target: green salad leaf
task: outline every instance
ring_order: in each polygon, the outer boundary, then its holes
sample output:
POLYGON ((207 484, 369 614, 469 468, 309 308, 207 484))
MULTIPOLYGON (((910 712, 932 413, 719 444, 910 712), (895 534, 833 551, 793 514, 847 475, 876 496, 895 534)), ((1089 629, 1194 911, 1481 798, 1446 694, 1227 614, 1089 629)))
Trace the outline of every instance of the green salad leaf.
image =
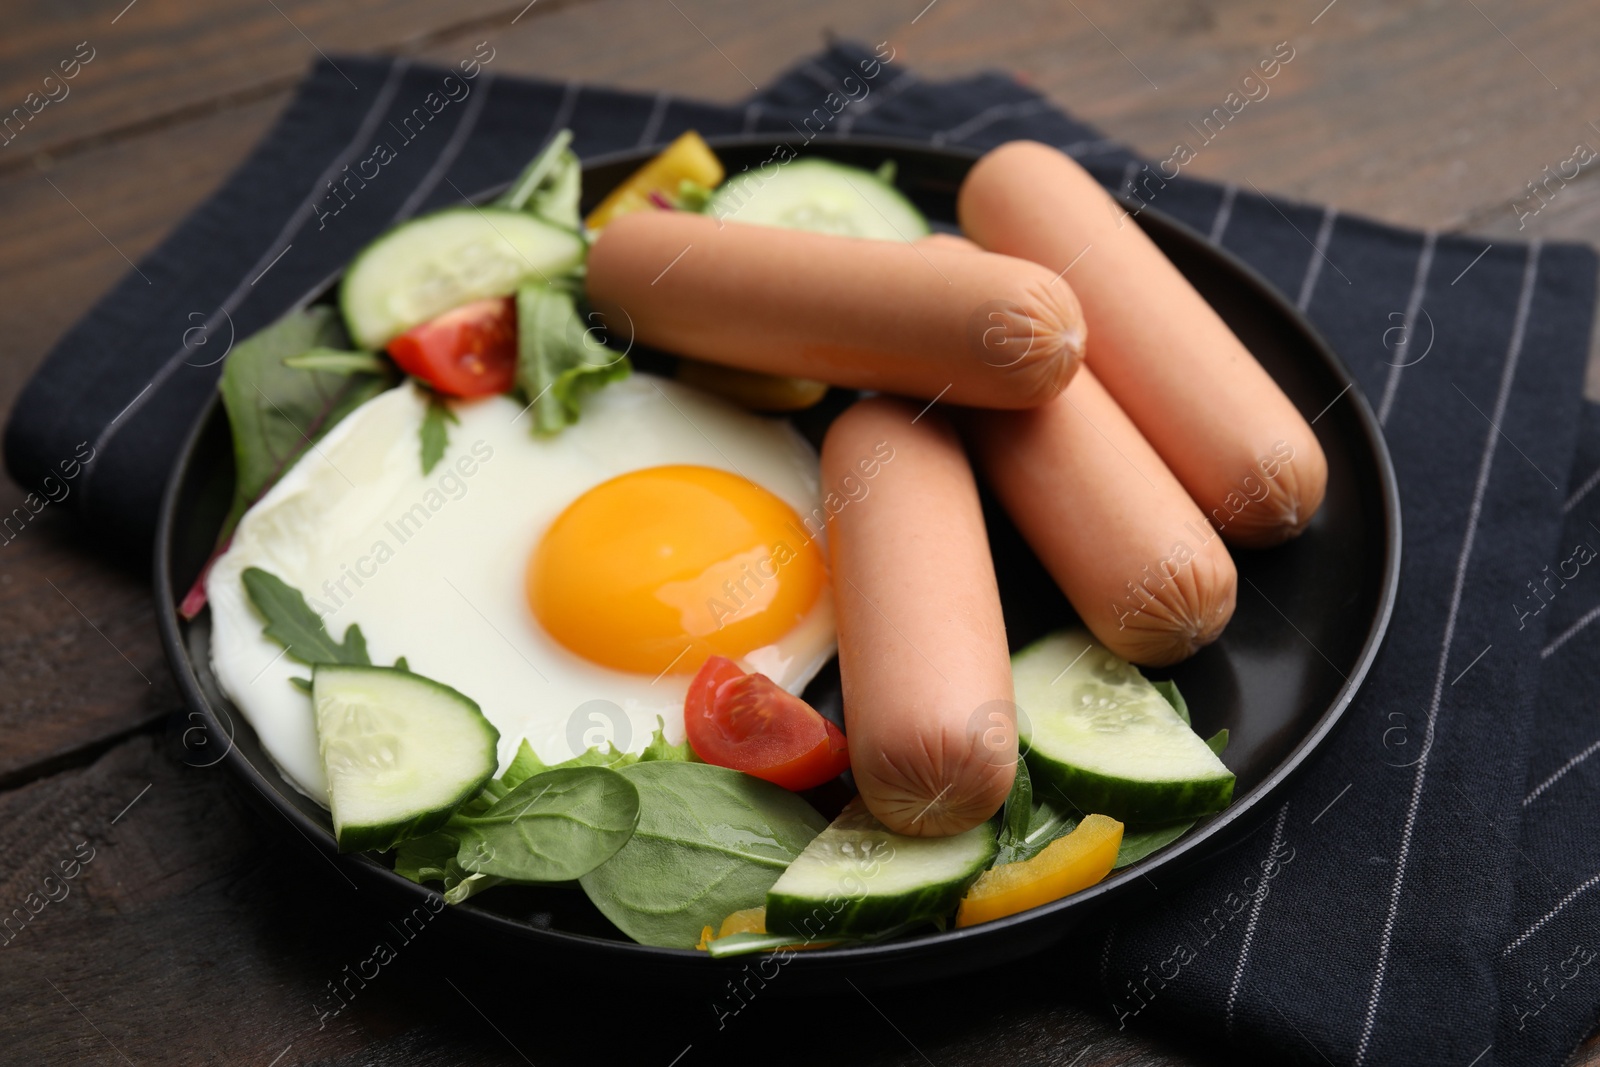
POLYGON ((230 536, 240 517, 307 451, 353 409, 395 384, 394 373, 380 361, 378 372, 335 369, 324 361, 318 369, 290 366, 288 360, 343 346, 347 341, 336 310, 324 305, 293 312, 234 346, 224 364, 219 388, 232 430, 236 470, 234 500, 222 527, 219 544, 230 536))
POLYGON ((625 355, 606 347, 580 316, 574 293, 568 288, 535 283, 523 286, 517 293, 518 349, 517 383, 530 410, 533 432, 537 435, 554 434, 579 418, 583 398, 606 384, 628 376, 632 367, 625 355))
MULTIPOLYGON (((535 779, 548 784, 548 775, 587 770, 609 771, 643 762, 694 759, 687 743, 675 746, 664 740, 664 721, 658 716, 658 725, 646 750, 638 755, 619 751, 609 745, 592 747, 577 756, 553 765, 546 765, 524 739, 506 770, 458 810, 444 828, 399 845, 394 870, 414 882, 443 882, 446 902, 458 903, 483 890, 505 882, 539 882, 577 878, 575 873, 561 878, 547 877, 552 869, 546 864, 543 875, 535 877, 542 852, 558 847, 535 833, 537 826, 566 825, 557 823, 506 825, 503 817, 517 797, 525 798, 542 788, 526 784, 535 779), (487 846, 498 858, 491 866, 473 859, 487 846), (477 821, 487 819, 496 825, 492 832, 477 821)), ((629 834, 637 818, 638 800, 634 789, 633 812, 629 817, 617 801, 605 801, 601 806, 614 833, 626 819, 629 834)), ((529 818, 551 818, 544 809, 557 800, 553 796, 527 812, 529 818)), ((566 806, 560 818, 574 814, 568 801, 566 806)), ((568 825, 568 837, 580 833, 568 825)), ((606 839, 621 846, 614 834, 606 839)))
POLYGON ((1078 829, 1078 812, 1072 802, 1058 794, 1035 799, 1025 761, 1018 760, 1018 781, 1024 782, 1020 790, 1016 781, 1011 782, 1011 796, 1006 802, 998 841, 1000 848, 991 867, 1018 863, 1038 855, 1053 841, 1078 829), (1026 796, 1026 809, 1022 804, 1026 796))
POLYGON ((690 179, 684 179, 680 181, 674 201, 678 210, 704 214, 709 206, 714 192, 712 188, 690 179))
POLYGON ((394 870, 399 874, 419 884, 432 881, 444 881, 448 887, 461 880, 466 875, 455 862, 460 843, 452 836, 440 830, 432 833, 404 841, 397 847, 394 870))
POLYGON ((641 763, 658 761, 702 762, 694 752, 687 739, 676 745, 668 743, 664 736, 664 720, 658 715, 658 725, 648 745, 639 755, 637 761, 641 763))
POLYGON ((1176 840, 1192 828, 1195 821, 1191 820, 1165 826, 1133 830, 1125 830, 1117 858, 1113 865, 1113 870, 1128 866, 1176 840))
POLYGON ((1220 758, 1225 751, 1229 741, 1230 735, 1227 729, 1223 728, 1205 742, 1215 755, 1220 758))
POLYGON ((637 763, 661 760, 695 761, 696 757, 687 741, 676 745, 669 744, 664 738, 664 719, 657 715, 657 725, 647 746, 639 755, 616 750, 608 741, 604 746, 593 746, 576 756, 552 765, 545 764, 537 755, 526 739, 522 741, 511 763, 499 781, 509 787, 514 787, 529 777, 545 771, 575 767, 606 767, 617 769, 637 763))
POLYGON ((448 424, 459 424, 459 419, 446 401, 438 393, 428 390, 427 395, 427 406, 420 429, 421 462, 424 475, 429 474, 443 456, 448 444, 448 424))
POLYGON ((1173 708, 1180 718, 1187 724, 1191 723, 1190 714, 1186 700, 1179 691, 1175 682, 1170 680, 1152 681, 1153 686, 1173 708))
POLYGON ((456 813, 448 824, 459 842, 456 862, 465 871, 525 883, 548 883, 575 880, 604 862, 621 849, 632 834, 639 815, 639 795, 634 785, 619 773, 602 767, 572 767, 542 772, 524 780, 481 814, 456 813))
POLYGON ((580 228, 579 204, 581 191, 581 163, 570 147, 573 137, 571 130, 563 129, 556 134, 547 145, 527 166, 495 204, 513 210, 526 211, 555 225, 575 231, 580 228))
POLYGON ((623 931, 642 944, 686 948, 697 944, 704 926, 719 923, 734 911, 764 904, 767 890, 828 822, 801 797, 764 780, 710 764, 657 760, 627 766, 618 771, 638 788, 641 812, 633 835, 615 856, 579 880, 594 905, 623 931))
POLYGON ((1018 756, 1013 784, 1001 812, 1001 822, 997 837, 998 851, 993 867, 1016 861, 1011 857, 1021 850, 1034 814, 1030 773, 1024 759, 1018 756))
POLYGON ((326 630, 322 620, 308 605, 302 593, 264 569, 252 567, 242 573, 243 583, 254 606, 267 622, 263 632, 284 646, 287 655, 305 664, 341 664, 371 666, 364 636, 357 624, 347 627, 342 641, 335 641, 326 630))
MULTIPOLYGON (((1031 783, 1019 785, 1027 779, 1026 764, 1019 760, 1018 779, 1002 813, 1002 825, 998 836, 999 850, 992 866, 999 866, 1031 859, 1054 841, 1072 832, 1081 820, 1079 809, 1057 791, 1028 804, 1025 828, 1019 832, 1016 827, 1022 822, 1022 797, 1032 798, 1031 783)), ((1195 824, 1191 821, 1149 828, 1125 828, 1113 870, 1126 867, 1178 839, 1195 824)))

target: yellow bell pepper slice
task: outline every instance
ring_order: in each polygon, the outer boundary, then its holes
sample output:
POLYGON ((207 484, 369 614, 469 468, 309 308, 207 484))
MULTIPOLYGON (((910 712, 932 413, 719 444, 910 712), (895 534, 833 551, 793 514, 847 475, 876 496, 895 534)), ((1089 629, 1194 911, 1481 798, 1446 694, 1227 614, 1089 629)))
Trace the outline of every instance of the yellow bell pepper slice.
POLYGON ((681 135, 661 152, 609 193, 584 221, 589 230, 599 230, 616 216, 655 207, 650 198, 652 192, 658 192, 670 198, 675 197, 682 181, 688 180, 712 189, 722 182, 725 174, 723 166, 703 139, 692 129, 681 135))
MULTIPOLYGON (((751 933, 762 934, 767 933, 765 925, 765 906, 758 906, 736 911, 723 920, 719 929, 715 930, 709 925, 703 926, 700 940, 696 948, 703 951, 708 950, 710 942, 738 934, 751 933)), ((803 942, 781 947, 792 950, 828 947, 836 942, 803 942)))
POLYGON ((719 930, 714 931, 710 925, 703 926, 701 938, 697 948, 705 950, 711 941, 741 933, 765 933, 765 906, 758 906, 737 911, 724 918, 719 930))
POLYGON ((984 872, 962 900, 957 913, 956 927, 965 927, 1015 914, 1050 902, 1089 887, 1104 879, 1110 872, 1118 854, 1124 830, 1123 824, 1106 816, 1091 813, 1068 835, 1056 840, 1031 859, 994 868, 984 872))

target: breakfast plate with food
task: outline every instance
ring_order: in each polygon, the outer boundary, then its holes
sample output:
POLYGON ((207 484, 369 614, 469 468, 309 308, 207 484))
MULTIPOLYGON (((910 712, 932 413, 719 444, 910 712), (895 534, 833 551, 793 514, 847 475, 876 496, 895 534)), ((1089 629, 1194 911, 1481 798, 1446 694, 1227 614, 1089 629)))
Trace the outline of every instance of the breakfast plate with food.
POLYGON ((1041 949, 1243 838, 1272 795, 1335 725, 1377 653, 1393 602, 1401 547, 1395 481, 1375 422, 1343 366, 1298 313, 1240 263, 1155 211, 1122 203, 1055 148, 1019 141, 978 156, 895 142, 815 139, 802 153, 768 137, 702 140, 689 132, 663 150, 580 163, 562 133, 503 191, 397 224, 270 326, 235 345, 168 488, 156 552, 164 641, 207 748, 350 875, 447 916, 463 937, 516 938, 579 962, 713 976, 752 954, 777 954, 797 972, 909 981, 994 964, 1041 949))

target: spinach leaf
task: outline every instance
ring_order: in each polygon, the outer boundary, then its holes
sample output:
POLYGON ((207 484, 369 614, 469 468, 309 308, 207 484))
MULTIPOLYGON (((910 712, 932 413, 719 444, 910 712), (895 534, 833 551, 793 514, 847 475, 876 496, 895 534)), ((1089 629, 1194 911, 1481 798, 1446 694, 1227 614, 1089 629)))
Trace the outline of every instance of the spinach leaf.
POLYGON ((580 417, 582 398, 608 383, 628 376, 632 367, 625 355, 604 346, 596 331, 589 330, 579 313, 574 293, 568 288, 535 283, 523 286, 517 293, 518 349, 517 383, 530 409, 533 432, 538 435, 554 434, 580 417))
POLYGON ((556 134, 546 146, 528 165, 502 196, 495 201, 495 205, 513 210, 523 210, 562 228, 577 231, 582 223, 578 211, 581 189, 581 162, 569 147, 573 139, 572 131, 564 129, 556 134))
POLYGON ((1188 725, 1191 721, 1190 714, 1186 701, 1179 691, 1175 682, 1168 680, 1163 680, 1150 683, 1173 708, 1180 718, 1188 725))
MULTIPOLYGON (((552 766, 543 763, 525 739, 504 774, 487 784, 476 796, 462 805, 443 828, 399 845, 395 866, 396 872, 415 882, 444 882, 446 902, 457 903, 482 890, 507 881, 531 880, 525 875, 487 874, 481 864, 469 863, 467 852, 486 840, 498 850, 508 847, 504 840, 472 830, 471 820, 488 817, 533 777, 577 769, 615 769, 651 760, 694 760, 688 744, 673 746, 664 741, 664 722, 660 717, 648 748, 641 755, 619 752, 609 745, 592 747, 578 756, 552 766)), ((518 845, 509 852, 500 850, 495 872, 522 861, 513 858, 518 850, 529 851, 526 845, 518 845)), ((528 862, 538 862, 535 854, 528 862)))
POLYGON ((242 579, 251 600, 259 613, 266 619, 265 634, 284 645, 288 655, 306 664, 343 664, 365 666, 371 665, 364 638, 358 625, 348 626, 342 641, 336 643, 324 627, 322 620, 310 609, 301 593, 271 573, 252 566, 243 572, 242 579))
POLYGON ((1145 857, 1176 840, 1194 826, 1193 820, 1155 828, 1125 831, 1113 869, 1123 868, 1145 857))
POLYGON ((709 764, 659 760, 637 763, 619 772, 638 788, 641 814, 633 835, 615 856, 579 880, 593 903, 620 929, 641 944, 670 947, 694 947, 705 925, 717 924, 734 911, 764 904, 766 891, 828 822, 799 796, 763 780, 709 764))
POLYGON ((334 308, 317 306, 291 313, 235 346, 225 362, 219 388, 232 430, 236 472, 234 499, 219 536, 219 545, 229 538, 240 517, 308 450, 350 411, 395 384, 393 373, 381 363, 382 373, 360 373, 290 367, 285 361, 323 348, 339 348, 346 340, 334 308))
POLYGON ((1226 749, 1230 735, 1228 729, 1222 728, 1204 743, 1220 758, 1226 749))
POLYGON ((430 390, 427 394, 427 406, 420 429, 421 462, 424 475, 430 474, 442 457, 448 444, 448 424, 459 424, 459 419, 442 397, 430 390))
POLYGON ((456 861, 463 870, 519 882, 546 883, 574 880, 608 860, 627 842, 639 817, 639 794, 633 784, 615 771, 598 767, 576 767, 548 771, 529 777, 481 815, 455 814, 449 823, 460 839, 456 861))

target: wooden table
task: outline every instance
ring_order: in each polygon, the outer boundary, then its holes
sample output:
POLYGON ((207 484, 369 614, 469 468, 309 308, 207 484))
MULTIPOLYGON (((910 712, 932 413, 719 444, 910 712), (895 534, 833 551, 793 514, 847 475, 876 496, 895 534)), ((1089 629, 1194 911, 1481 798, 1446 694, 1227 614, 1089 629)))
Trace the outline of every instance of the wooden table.
MULTIPOLYGON (((1412 226, 1481 233, 1491 241, 1539 236, 1600 242, 1600 182, 1588 168, 1531 215, 1528 184, 1599 138, 1595 2, 1325 0, 1147 3, 943 0, 880 4, 833 0, 775 6, 727 0, 455 0, 351 0, 337 5, 301 0, 16 0, 0 41, 0 110, 19 104, 62 59, 90 57, 69 90, 0 147, 1 406, 7 407, 52 342, 229 172, 273 121, 315 51, 377 51, 451 62, 485 39, 497 49, 496 70, 734 100, 835 35, 892 44, 928 78, 1004 66, 1112 135, 1157 158, 1280 41, 1297 50, 1262 107, 1202 152, 1190 170, 1412 226)), ((180 703, 159 649, 145 573, 118 571, 90 554, 58 509, 48 509, 0 553, 0 842, 0 899, 9 909, 81 840, 96 850, 83 875, 0 953, 1 1057, 9 1062, 476 1063, 620 1062, 702 1064, 737 1056, 781 1063, 799 1056, 878 1063, 1143 1065, 1239 1062, 1115 1028, 1098 1004, 1075 1005, 1051 988, 1014 989, 996 975, 957 997, 918 992, 755 1003, 720 1035, 687 1044, 679 1012, 712 1012, 704 999, 625 1022, 626 992, 541 971, 538 959, 449 967, 409 949, 339 1017, 316 1027, 325 986, 368 955, 384 915, 281 824, 255 816, 223 773, 184 767, 175 757, 180 703)), ((0 478, 0 514, 20 503, 21 491, 0 478)))

